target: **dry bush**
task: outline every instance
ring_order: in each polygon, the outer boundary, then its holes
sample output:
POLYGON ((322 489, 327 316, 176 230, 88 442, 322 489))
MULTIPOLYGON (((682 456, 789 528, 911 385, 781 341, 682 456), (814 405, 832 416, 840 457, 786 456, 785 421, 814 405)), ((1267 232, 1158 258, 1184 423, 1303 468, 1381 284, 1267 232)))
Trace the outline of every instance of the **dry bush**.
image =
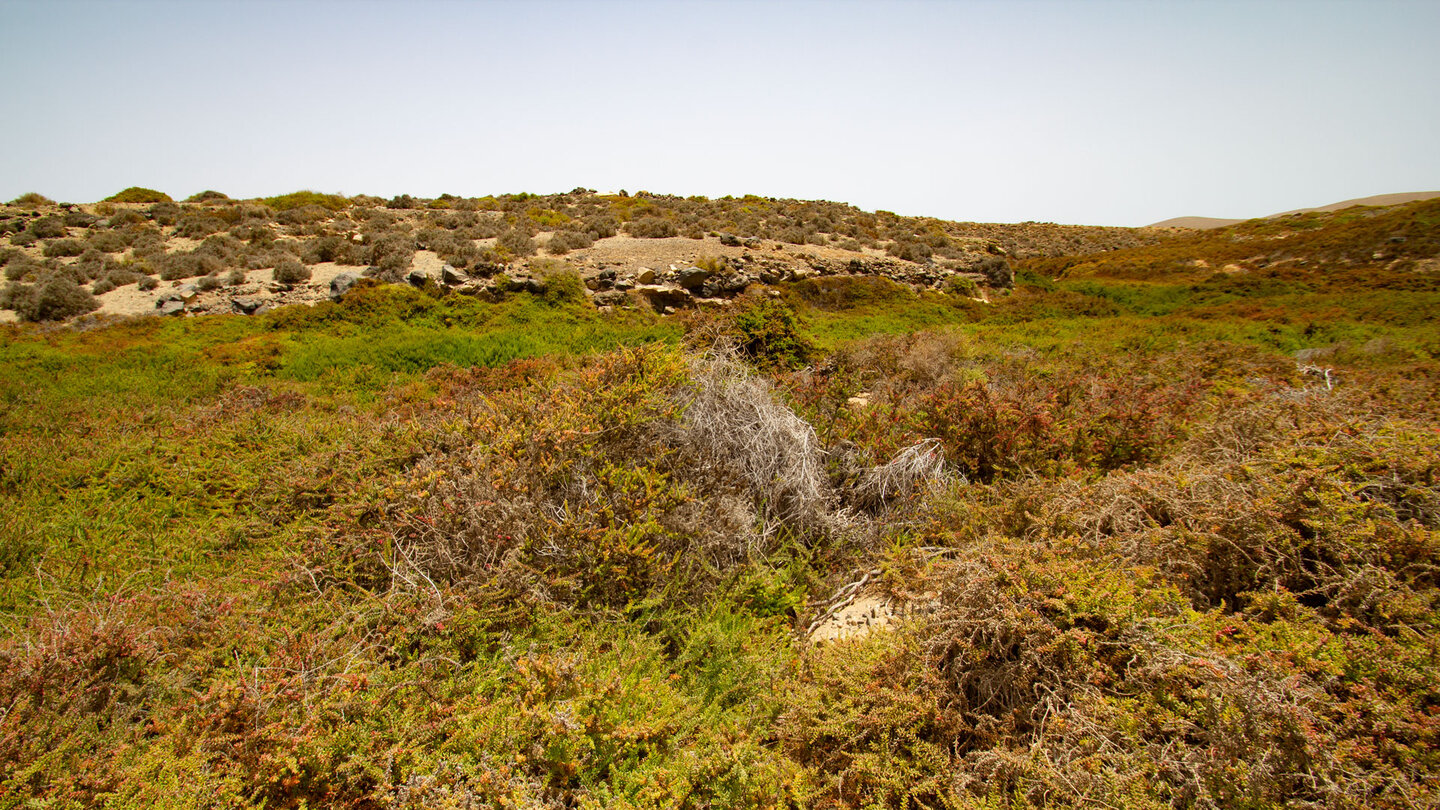
POLYGON ((390 283, 397 283, 402 280, 413 264, 415 249, 415 239, 407 232, 388 232, 371 240, 368 246, 368 260, 371 268, 365 274, 390 283))
POLYGON ((1336 620, 1346 617, 1384 628, 1396 621, 1430 623, 1440 571, 1432 560, 1440 548, 1440 487, 1432 471, 1440 467, 1440 445, 1412 426, 1382 416, 1360 419, 1340 415, 1359 408, 1336 397, 1315 398, 1303 403, 1276 396, 1237 411, 1192 440, 1181 453, 1154 467, 1111 475, 1092 484, 1062 484, 1045 505, 1040 519, 1051 532, 1072 532, 1135 562, 1156 566, 1187 592, 1198 606, 1242 610, 1257 593, 1282 588, 1336 620))
POLYGON ((692 365, 693 388, 687 393, 684 419, 673 428, 672 441, 688 455, 696 468, 723 478, 737 476, 774 519, 802 527, 823 526, 834 500, 824 468, 823 449, 813 427, 777 400, 771 386, 732 355, 719 350, 697 358, 692 365))
POLYGON ((971 806, 965 802, 1005 796, 1015 806, 1110 806, 1148 800, 1158 806, 1217 808, 1298 800, 1318 806, 1345 806, 1379 788, 1384 779, 1350 772, 1329 743, 1341 731, 1319 682, 1293 680, 1283 666, 1219 651, 1185 613, 1185 600, 1141 570, 1119 567, 1111 560, 1032 546, 979 548, 944 566, 925 585, 934 588, 929 615, 881 641, 813 652, 809 669, 779 723, 781 744, 791 757, 828 775, 822 796, 845 806, 971 806))
POLYGON ((402 589, 425 589, 442 582, 500 581, 545 600, 598 605, 621 605, 651 593, 679 599, 710 587, 726 572, 774 551, 783 538, 799 534, 817 539, 846 525, 830 511, 836 500, 825 474, 820 442, 809 425, 778 401, 770 386, 733 357, 712 355, 688 360, 664 349, 646 349, 607 356, 584 368, 557 373, 543 384, 509 389, 483 381, 500 373, 485 372, 453 393, 463 429, 455 434, 456 415, 441 413, 437 448, 410 469, 395 489, 400 494, 387 509, 388 583, 402 589))
MULTIPOLYGON (((885 464, 864 469, 845 494, 848 500, 863 509, 874 510, 895 501, 906 499, 918 492, 940 488, 951 482, 951 477, 946 474, 942 445, 938 439, 930 438, 920 441, 906 448, 885 464)), ((963 482, 963 475, 957 479, 963 482)))

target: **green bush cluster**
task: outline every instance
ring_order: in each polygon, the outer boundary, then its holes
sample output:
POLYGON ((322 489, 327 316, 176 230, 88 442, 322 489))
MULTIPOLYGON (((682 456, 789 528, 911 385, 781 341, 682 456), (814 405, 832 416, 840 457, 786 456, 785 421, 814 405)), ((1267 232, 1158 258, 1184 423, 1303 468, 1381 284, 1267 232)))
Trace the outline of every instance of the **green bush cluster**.
POLYGON ((105 199, 104 202, 115 203, 124 203, 139 204, 148 203, 152 204, 174 202, 168 194, 152 189, 135 186, 125 189, 105 199))

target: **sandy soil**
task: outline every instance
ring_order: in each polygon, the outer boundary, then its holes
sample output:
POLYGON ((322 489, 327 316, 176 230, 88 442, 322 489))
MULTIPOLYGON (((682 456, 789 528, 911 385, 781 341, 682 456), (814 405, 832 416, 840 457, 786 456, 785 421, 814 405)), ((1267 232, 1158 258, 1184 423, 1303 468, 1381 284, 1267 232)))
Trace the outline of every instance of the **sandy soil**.
POLYGON ((809 640, 816 643, 833 642, 851 638, 860 638, 875 630, 887 627, 894 621, 895 614, 886 598, 875 596, 860 596, 815 628, 809 635, 809 640))

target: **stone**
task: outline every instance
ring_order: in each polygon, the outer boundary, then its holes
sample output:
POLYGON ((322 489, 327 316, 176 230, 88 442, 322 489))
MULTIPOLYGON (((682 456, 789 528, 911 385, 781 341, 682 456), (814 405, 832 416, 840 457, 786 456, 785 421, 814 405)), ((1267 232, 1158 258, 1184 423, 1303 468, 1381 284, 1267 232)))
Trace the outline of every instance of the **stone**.
POLYGON ((467 280, 465 275, 451 264, 445 263, 441 270, 441 279, 444 284, 451 286, 462 284, 467 280))
POLYGON ((236 297, 231 300, 231 306, 233 311, 239 314, 253 315, 263 306, 264 302, 256 298, 242 297, 236 297))
POLYGON ((711 273, 703 268, 695 267, 689 267, 676 271, 676 282, 679 286, 692 291, 702 287, 711 277, 711 273))
POLYGON ((742 242, 736 235, 726 233, 728 234, 722 234, 719 238, 720 244, 724 246, 734 247, 738 247, 742 246, 742 242))
POLYGON ((158 315, 167 316, 177 316, 183 314, 186 308, 183 301, 175 298, 168 298, 157 301, 156 307, 158 315))
POLYGON ((636 287, 636 291, 645 296, 652 306, 658 312, 664 313, 668 310, 693 306, 694 298, 690 292, 680 287, 669 285, 664 286, 654 285, 636 287))
POLYGON ((593 303, 597 306, 612 306, 623 305, 627 300, 627 296, 624 292, 617 290, 610 290, 600 292, 593 296, 593 303))
POLYGON ((656 274, 653 269, 645 267, 640 267, 635 276, 635 282, 640 285, 653 285, 656 281, 656 274))
POLYGON ((358 282, 358 276, 352 273, 341 273, 333 278, 330 283, 330 297, 332 301, 340 301, 344 296, 358 282))
POLYGON ((425 273, 418 269, 413 269, 406 275, 406 281, 411 285, 415 287, 424 287, 430 277, 425 273))

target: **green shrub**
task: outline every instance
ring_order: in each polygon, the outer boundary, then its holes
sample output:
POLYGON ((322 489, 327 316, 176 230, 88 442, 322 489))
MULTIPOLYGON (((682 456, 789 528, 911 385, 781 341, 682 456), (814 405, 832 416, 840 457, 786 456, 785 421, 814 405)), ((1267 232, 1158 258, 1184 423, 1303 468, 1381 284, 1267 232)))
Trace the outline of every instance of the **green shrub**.
POLYGON ((105 199, 104 202, 117 203, 151 203, 174 202, 169 195, 159 191, 142 187, 129 187, 105 199))
POLYGON ((10 201, 10 205, 17 206, 30 207, 50 205, 54 205, 54 201, 36 192, 27 192, 10 201))
POLYGON ((967 276, 956 274, 946 278, 943 284, 944 291, 952 295, 967 297, 974 297, 978 292, 978 286, 974 280, 967 276))
POLYGON ((224 286, 224 282, 216 275, 211 274, 199 279, 195 284, 196 289, 202 292, 207 292, 217 290, 224 286))
POLYGON ((806 366, 819 356, 818 347, 802 332, 795 310, 780 300, 761 298, 749 302, 736 312, 724 327, 724 332, 730 336, 743 356, 762 369, 791 369, 806 366))
POLYGON ((150 291, 156 289, 159 284, 159 280, 153 276, 147 275, 143 275, 138 279, 137 284, 138 289, 142 291, 150 291))
POLYGON ((350 201, 343 196, 332 194, 325 194, 308 190, 304 190, 282 195, 266 198, 258 201, 276 211, 286 211, 312 205, 319 206, 334 211, 344 210, 350 206, 350 201))
POLYGON ((231 199, 226 194, 212 190, 205 190, 192 195, 184 201, 188 203, 225 202, 231 199))
POLYGON ((541 295, 543 300, 553 305, 582 302, 587 299, 585 284, 576 270, 566 263, 553 260, 538 260, 530 265, 530 270, 542 283, 543 287, 541 295))

